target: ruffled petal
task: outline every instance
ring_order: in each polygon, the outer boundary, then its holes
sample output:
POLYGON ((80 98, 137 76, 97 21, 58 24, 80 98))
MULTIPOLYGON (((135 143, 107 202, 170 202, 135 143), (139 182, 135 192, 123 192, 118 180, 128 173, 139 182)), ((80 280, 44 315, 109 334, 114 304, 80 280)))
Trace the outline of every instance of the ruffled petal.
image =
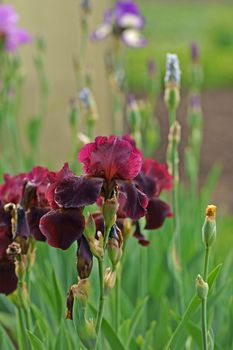
POLYGON ((147 42, 145 38, 141 35, 140 31, 136 29, 127 29, 123 31, 121 35, 121 38, 125 45, 126 45, 132 48, 140 48, 146 46, 147 42))
POLYGON ((103 179, 99 178, 93 178, 81 176, 80 177, 75 176, 69 177, 64 179, 57 184, 55 190, 54 195, 54 199, 57 205, 61 207, 68 208, 76 208, 88 205, 95 203, 100 195, 103 183, 103 179))
POLYGON ((0 293, 2 293, 6 295, 8 295, 12 293, 16 290, 17 286, 17 281, 18 283, 17 277, 15 273, 15 266, 14 262, 8 261, 0 261, 0 293))
POLYGON ((100 136, 95 139, 95 142, 85 145, 80 151, 78 157, 79 161, 84 164, 84 169, 85 173, 92 176, 105 178, 108 181, 115 179, 131 180, 138 174, 141 168, 142 160, 141 152, 134 147, 133 147, 131 143, 124 139, 113 135, 108 137, 102 137, 100 136))
MULTIPOLYGON (((130 182, 120 183, 118 181, 120 193, 122 191, 125 196, 124 202, 120 203, 122 204, 120 206, 125 213, 127 217, 128 217, 134 220, 138 220, 139 218, 144 216, 146 214, 146 210, 148 203, 148 199, 146 195, 141 191, 137 188, 135 184, 130 182)), ((122 195, 122 200, 123 202, 123 197, 122 195)))
POLYGON ((68 248, 75 240, 79 240, 82 236, 85 225, 85 221, 84 217, 82 213, 79 209, 63 209, 58 210, 52 210, 43 216, 40 220, 39 228, 43 235, 47 238, 48 242, 51 246, 59 248, 64 250, 68 248))
POLYGON ((48 208, 31 208, 27 214, 27 219, 30 230, 30 234, 37 240, 40 241, 45 241, 46 239, 46 238, 42 233, 40 230, 39 226, 40 220, 42 217, 43 216, 51 210, 48 208))
POLYGON ((167 217, 172 217, 173 215, 172 213, 169 205, 163 201, 159 199, 155 198, 155 199, 150 200, 147 209, 146 220, 146 224, 145 229, 157 229, 161 227, 167 217))

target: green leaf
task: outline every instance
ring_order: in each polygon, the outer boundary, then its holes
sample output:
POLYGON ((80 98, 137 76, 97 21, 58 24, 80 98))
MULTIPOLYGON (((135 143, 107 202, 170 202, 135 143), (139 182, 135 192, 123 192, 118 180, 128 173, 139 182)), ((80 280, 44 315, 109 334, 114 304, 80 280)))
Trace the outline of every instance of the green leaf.
MULTIPOLYGON (((104 318, 103 317, 102 323, 101 330, 104 335, 106 338, 111 348, 111 349, 124 350, 129 349, 125 347, 124 346, 121 342, 116 333, 111 326, 108 321, 104 318)), ((95 316, 97 315, 97 311, 95 307, 93 305, 89 304, 90 307, 95 316)))
POLYGON ((15 348, 12 342, 6 332, 3 328, 3 327, 0 326, 0 349, 13 350, 15 350, 15 348))
POLYGON ((126 348, 129 348, 130 342, 132 338, 135 334, 134 334, 136 330, 138 323, 140 320, 141 315, 143 311, 143 309, 148 300, 148 297, 146 297, 139 303, 134 312, 130 321, 129 329, 129 333, 126 344, 126 348))
POLYGON ((27 333, 31 347, 34 350, 46 350, 46 348, 42 341, 36 336, 31 332, 29 331, 27 331, 27 333))
MULTIPOLYGON (((195 313, 199 306, 201 302, 201 300, 196 294, 192 299, 185 312, 181 320, 172 334, 166 346, 165 350, 169 350, 176 340, 179 337, 180 333, 187 324, 191 316, 195 313)), ((219 273, 222 266, 222 264, 219 264, 214 268, 208 276, 209 291, 210 290, 211 291, 213 284, 219 273)))
POLYGON ((153 346, 153 337, 155 332, 156 322, 157 321, 152 321, 150 325, 150 327, 146 333, 146 337, 145 335, 143 346, 143 350, 147 350, 149 349, 152 344, 153 346))

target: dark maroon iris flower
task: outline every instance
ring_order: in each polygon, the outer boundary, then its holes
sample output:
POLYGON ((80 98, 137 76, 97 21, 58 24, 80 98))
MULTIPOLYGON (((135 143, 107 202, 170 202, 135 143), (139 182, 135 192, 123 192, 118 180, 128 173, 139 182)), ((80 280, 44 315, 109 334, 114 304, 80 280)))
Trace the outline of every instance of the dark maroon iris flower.
POLYGON ((146 195, 141 191, 137 187, 133 180, 138 174, 141 168, 142 162, 141 152, 126 139, 115 136, 109 137, 97 137, 94 142, 86 145, 80 150, 78 158, 84 165, 85 176, 76 176, 70 172, 66 165, 61 171, 59 175, 55 176, 47 190, 46 197, 52 209, 52 210, 42 217, 40 221, 40 230, 46 237, 50 245, 63 249, 66 249, 76 240, 80 242, 84 229, 83 207, 93 204, 101 197, 109 200, 117 190, 125 199, 124 210, 127 216, 135 220, 145 215, 148 202, 146 195))

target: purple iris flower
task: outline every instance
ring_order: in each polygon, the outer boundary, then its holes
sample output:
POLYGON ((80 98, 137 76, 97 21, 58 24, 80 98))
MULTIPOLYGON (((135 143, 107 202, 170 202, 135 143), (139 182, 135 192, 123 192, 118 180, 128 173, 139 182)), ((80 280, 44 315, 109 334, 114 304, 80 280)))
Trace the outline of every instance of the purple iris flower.
POLYGON ((111 34, 118 38, 122 40, 125 45, 133 48, 137 48, 142 47, 146 45, 146 41, 141 32, 145 24, 145 20, 143 16, 142 16, 138 7, 132 0, 127 0, 125 1, 117 1, 113 8, 105 12, 103 22, 100 26, 92 35, 92 40, 96 41, 101 40, 105 38, 111 34))
POLYGON ((6 51, 13 52, 17 49, 19 45, 25 44, 31 41, 31 37, 28 32, 24 29, 18 27, 18 16, 15 11, 12 5, 2 4, 0 6, 0 40, 4 47, 6 51))

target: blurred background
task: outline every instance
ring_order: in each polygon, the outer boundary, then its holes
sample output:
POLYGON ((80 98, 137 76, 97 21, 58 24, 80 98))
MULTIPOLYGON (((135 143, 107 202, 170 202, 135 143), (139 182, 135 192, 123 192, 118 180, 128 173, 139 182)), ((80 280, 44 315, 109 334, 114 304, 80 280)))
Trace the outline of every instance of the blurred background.
MULTIPOLYGON (((137 0, 147 21, 144 33, 148 40, 148 46, 140 50, 127 49, 126 56, 129 90, 139 95, 146 93, 147 62, 152 58, 156 60, 156 78, 162 87, 165 65, 165 56, 167 52, 178 53, 182 70, 182 101, 178 113, 178 118, 181 122, 183 134, 182 148, 187 143, 187 95, 191 42, 196 41, 199 45, 204 75, 202 99, 204 114, 204 142, 202 150, 201 167, 201 177, 204 182, 209 170, 215 162, 219 163, 222 169, 214 200, 225 212, 232 212, 233 206, 232 160, 233 148, 232 135, 233 129, 233 1, 199 1, 137 0)), ((66 160, 70 150, 70 132, 68 120, 68 113, 69 101, 78 93, 74 71, 74 63, 79 55, 80 39, 80 17, 78 0, 68 0, 64 1, 46 0, 37 1, 33 0, 11 0, 21 17, 20 24, 31 32, 33 36, 43 35, 47 44, 47 51, 45 55, 45 69, 48 77, 50 89, 48 105, 48 112, 43 131, 40 155, 40 162, 50 162, 58 167, 66 160)), ((93 90, 97 103, 100 118, 97 124, 96 133, 107 134, 111 131, 111 101, 103 56, 109 40, 98 43, 88 43, 87 50, 87 64, 90 68, 93 84, 93 90)), ((35 46, 28 45, 21 49, 25 78, 21 119, 25 120, 35 113, 38 107, 37 91, 38 87, 37 78, 33 61, 35 54, 35 46)), ((160 161, 164 161, 167 142, 168 124, 167 115, 161 95, 156 105, 155 114, 160 122, 162 141, 155 154, 160 161)), ((103 11, 111 5, 111 0, 94 0, 93 9, 89 24, 90 30, 94 30, 101 21, 103 11)))

